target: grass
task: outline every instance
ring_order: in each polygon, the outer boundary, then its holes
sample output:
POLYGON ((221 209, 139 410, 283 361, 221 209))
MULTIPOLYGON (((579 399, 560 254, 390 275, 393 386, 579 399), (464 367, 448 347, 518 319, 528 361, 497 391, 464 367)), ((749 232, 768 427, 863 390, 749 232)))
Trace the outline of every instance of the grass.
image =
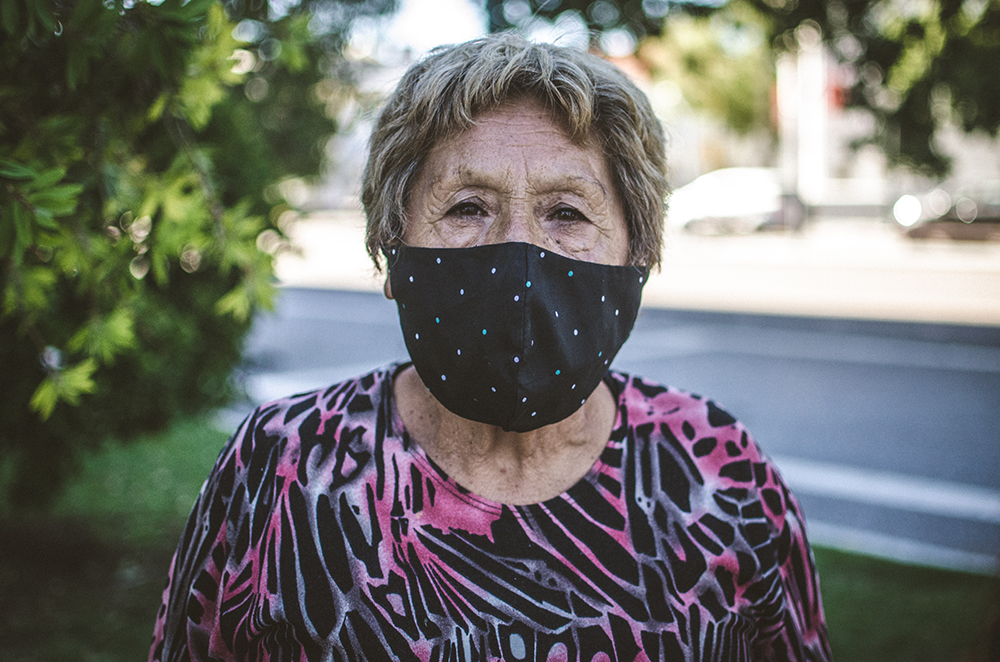
POLYGON ((1000 581, 990 577, 901 564, 825 548, 815 548, 814 552, 819 570, 822 594, 834 659, 840 662, 964 662, 997 660, 986 655, 987 629, 996 627, 1000 599, 1000 581))
POLYGON ((131 444, 108 443, 100 452, 85 458, 80 476, 68 486, 55 506, 53 514, 58 518, 86 520, 105 541, 135 546, 159 545, 167 539, 173 548, 179 537, 178 524, 185 522, 203 482, 207 476, 228 436, 210 421, 185 419, 161 435, 154 435, 131 444))
POLYGON ((130 662, 147 659, 154 620, 172 554, 193 501, 227 437, 207 421, 186 419, 166 432, 125 445, 112 442, 84 460, 81 474, 65 489, 49 517, 0 521, 0 606, 0 659, 27 662, 73 661, 130 662))
MULTIPOLYGON (((48 518, 0 521, 0 610, 0 659, 39 662, 70 660, 113 662, 145 659, 169 560, 189 509, 226 436, 204 420, 186 420, 166 432, 126 446, 110 443, 86 460, 81 474, 67 489, 48 518)), ((996 624, 1000 605, 1000 581, 994 578, 898 564, 824 548, 815 549, 834 658, 841 662, 987 662, 985 634, 989 623, 996 624)))

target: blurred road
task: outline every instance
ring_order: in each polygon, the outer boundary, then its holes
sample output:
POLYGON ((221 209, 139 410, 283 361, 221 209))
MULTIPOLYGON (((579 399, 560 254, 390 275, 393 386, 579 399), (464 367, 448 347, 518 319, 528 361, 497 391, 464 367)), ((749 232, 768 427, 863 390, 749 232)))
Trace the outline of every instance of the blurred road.
MULTIPOLYGON (((848 222, 803 234, 715 238, 681 237, 674 240, 670 265, 647 289, 636 329, 615 362, 617 368, 712 397, 746 423, 766 452, 771 454, 805 507, 813 541, 913 562, 985 572, 994 571, 1000 542, 1000 245, 905 245, 876 225, 848 222), (701 311, 678 309, 685 301, 675 284, 693 278, 703 293, 701 311), (893 297, 903 286, 923 283, 924 290, 902 301, 893 297)), ((275 315, 260 318, 249 340, 251 398, 257 402, 336 381, 406 356, 393 303, 385 300, 360 247, 359 225, 350 217, 324 220, 298 228, 305 255, 278 261, 278 276, 286 283, 275 315)))

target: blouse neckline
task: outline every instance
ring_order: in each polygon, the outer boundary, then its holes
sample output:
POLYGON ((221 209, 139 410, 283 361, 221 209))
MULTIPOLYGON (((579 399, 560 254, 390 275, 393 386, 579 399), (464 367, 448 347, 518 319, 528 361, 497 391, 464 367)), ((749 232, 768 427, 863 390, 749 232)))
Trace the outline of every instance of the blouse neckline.
POLYGON ((603 460, 605 453, 613 442, 613 432, 622 425, 622 401, 624 390, 609 369, 602 381, 610 390, 616 405, 616 411, 612 432, 594 463, 582 477, 570 487, 559 494, 546 500, 527 504, 508 504, 483 497, 462 486, 433 461, 425 451, 407 432, 398 409, 394 392, 394 381, 401 372, 411 366, 412 362, 407 361, 390 366, 386 373, 387 384, 385 392, 390 402, 390 414, 392 418, 392 435, 401 440, 403 448, 408 452, 416 463, 425 469, 429 469, 428 475, 432 475, 436 483, 467 504, 488 513, 499 514, 505 509, 515 510, 542 505, 548 502, 558 500, 566 500, 574 489, 582 483, 596 484, 602 468, 607 467, 603 460))

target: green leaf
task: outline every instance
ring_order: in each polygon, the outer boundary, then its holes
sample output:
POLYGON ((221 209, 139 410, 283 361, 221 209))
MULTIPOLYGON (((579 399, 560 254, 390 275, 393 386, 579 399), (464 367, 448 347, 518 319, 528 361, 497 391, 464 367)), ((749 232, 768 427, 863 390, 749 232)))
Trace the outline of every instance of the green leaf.
POLYGON ((48 420, 57 405, 59 397, 58 388, 54 379, 50 376, 43 379, 31 397, 30 404, 31 409, 36 412, 43 421, 48 420))
POLYGON ((32 169, 17 163, 5 160, 0 160, 0 175, 6 178, 20 180, 33 179, 38 176, 32 169))
POLYGON ((247 320, 251 314, 252 303, 246 289, 240 286, 238 286, 226 294, 216 303, 216 311, 221 315, 230 315, 235 319, 242 322, 247 320))
POLYGON ((211 117, 212 107, 225 96, 224 88, 211 78, 207 76, 185 78, 179 95, 185 111, 185 115, 192 127, 197 130, 204 128, 211 117))
POLYGON ((169 281, 169 261, 166 255, 161 251, 151 251, 151 254, 147 254, 154 280, 158 285, 165 286, 169 281))
POLYGON ((147 112, 146 117, 148 121, 153 122, 159 120, 162 116, 170 96, 165 92, 159 95, 147 112))
POLYGON ((97 368, 97 363, 92 359, 86 359, 75 366, 62 370, 60 384, 60 398, 74 405, 78 404, 81 395, 93 393, 97 386, 91 377, 97 368))
POLYGON ((45 213, 47 214, 36 214, 35 219, 36 223, 44 229, 52 231, 58 231, 60 227, 52 215, 45 213))
POLYGON ((122 308, 116 308, 104 317, 98 317, 92 320, 75 334, 69 342, 68 347, 74 351, 84 351, 89 355, 98 359, 105 364, 113 363, 116 356, 124 350, 136 347, 136 338, 134 328, 134 321, 129 310, 122 308))
POLYGON ((16 235, 15 254, 19 254, 32 243, 32 233, 29 220, 25 211, 21 204, 14 204, 13 209, 13 216, 16 235))
POLYGON ((196 11, 199 15, 203 15, 209 12, 214 6, 222 10, 222 6, 214 0, 190 0, 187 5, 192 11, 196 11))
POLYGON ((83 186, 76 184, 68 184, 60 186, 52 187, 28 196, 28 200, 38 209, 39 216, 42 209, 46 210, 51 216, 65 216, 73 212, 77 203, 77 196, 82 192, 83 186))
POLYGON ((23 269, 20 273, 21 283, 20 288, 12 288, 5 303, 5 311, 9 312, 18 309, 32 313, 44 311, 49 308, 51 296, 58 276, 51 269, 41 266, 36 266, 23 269))
POLYGON ((37 412, 39 416, 43 421, 49 418, 60 400, 74 406, 79 404, 82 395, 93 393, 96 389, 96 385, 92 377, 97 368, 97 363, 92 359, 85 359, 76 365, 51 372, 41 383, 32 395, 30 402, 31 409, 37 412))
MULTIPOLYGON (((55 223, 53 213, 50 209, 43 207, 35 207, 35 220, 37 224, 43 227, 48 227, 55 223)), ((33 239, 29 239, 28 243, 24 245, 26 246, 30 245, 33 239)))
POLYGON ((56 167, 39 173, 34 179, 26 185, 26 190, 38 190, 50 187, 60 181, 66 175, 66 169, 61 167, 56 167))

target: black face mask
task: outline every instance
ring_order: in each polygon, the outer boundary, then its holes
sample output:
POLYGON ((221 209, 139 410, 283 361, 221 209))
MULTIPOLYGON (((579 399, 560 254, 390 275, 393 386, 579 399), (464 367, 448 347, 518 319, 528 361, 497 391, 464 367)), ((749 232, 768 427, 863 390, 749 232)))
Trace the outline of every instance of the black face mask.
POLYGON ((465 418, 523 433, 564 419, 576 411, 596 388, 633 327, 648 271, 645 267, 611 266, 573 260, 527 243, 504 243, 468 248, 422 248, 399 246, 385 250, 389 266, 392 292, 397 304, 406 346, 418 374, 431 393, 450 411, 465 418))

